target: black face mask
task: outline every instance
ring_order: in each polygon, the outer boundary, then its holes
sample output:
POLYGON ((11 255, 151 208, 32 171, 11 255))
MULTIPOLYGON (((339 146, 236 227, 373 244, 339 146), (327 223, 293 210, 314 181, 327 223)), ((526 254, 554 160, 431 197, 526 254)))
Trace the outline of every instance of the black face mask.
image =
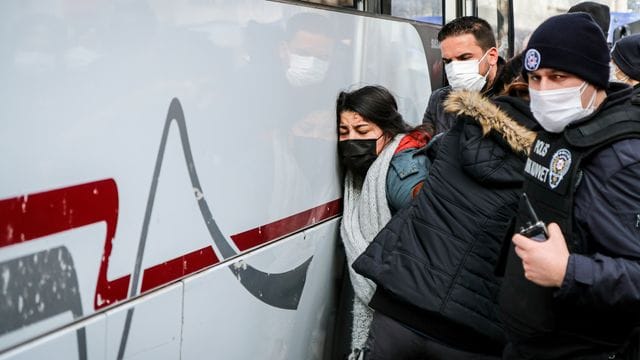
POLYGON ((372 163, 376 160, 377 156, 376 149, 377 139, 359 139, 355 140, 344 140, 338 142, 339 152, 343 165, 357 176, 364 177, 372 163))

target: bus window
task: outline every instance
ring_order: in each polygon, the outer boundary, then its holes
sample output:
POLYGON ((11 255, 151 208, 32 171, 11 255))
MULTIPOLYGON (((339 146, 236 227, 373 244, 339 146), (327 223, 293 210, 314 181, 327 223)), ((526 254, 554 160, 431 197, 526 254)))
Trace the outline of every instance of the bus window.
POLYGON ((565 1, 561 4, 556 1, 541 0, 536 7, 526 6, 517 2, 514 2, 514 21, 516 25, 515 30, 515 37, 514 42, 516 53, 521 52, 524 48, 526 41, 535 28, 547 18, 551 16, 567 12, 570 6, 580 1, 574 1, 569 5, 569 1, 565 1))
MULTIPOLYGON (((515 48, 515 53, 521 52, 526 44, 526 41, 535 28, 546 19, 552 16, 567 12, 569 8, 583 1, 584 0, 539 0, 533 8, 527 3, 520 1, 513 1, 514 12, 515 36, 514 42, 515 48)), ((613 35, 617 28, 634 19, 640 18, 638 14, 640 10, 640 0, 628 1, 606 0, 607 1, 596 1, 602 4, 608 5, 610 9, 611 20, 608 37, 608 41, 612 42, 613 35)))
POLYGON ((319 4, 332 6, 341 7, 346 7, 355 8, 355 0, 301 0, 301 1, 319 4))
POLYGON ((442 0, 392 0, 390 10, 391 11, 390 15, 403 18, 440 25, 442 25, 443 21, 442 0))
POLYGON ((509 11, 509 0, 478 0, 478 14, 477 16, 485 20, 490 24, 494 31, 500 56, 507 60, 512 55, 509 51, 508 31, 509 11))

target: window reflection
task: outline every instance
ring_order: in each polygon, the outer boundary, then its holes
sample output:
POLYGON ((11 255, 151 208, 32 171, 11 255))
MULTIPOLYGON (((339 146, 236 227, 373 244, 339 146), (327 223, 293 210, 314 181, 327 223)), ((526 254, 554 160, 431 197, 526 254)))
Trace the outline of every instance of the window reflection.
POLYGON ((355 7, 355 0, 301 0, 305 2, 306 2, 319 4, 332 6, 341 7, 355 7))
MULTIPOLYGON (((514 41, 516 53, 522 51, 526 46, 526 42, 529 36, 537 26, 550 16, 565 13, 574 5, 584 0, 540 0, 536 2, 536 6, 530 6, 529 2, 519 1, 513 1, 514 11, 515 35, 514 41)), ((640 20, 640 1, 636 0, 607 0, 596 2, 608 5, 610 9, 611 21, 608 36, 608 41, 612 43, 614 35, 619 28, 627 24, 640 20)))
POLYGON ((442 0, 393 0, 391 3, 391 15, 393 16, 441 25, 442 23, 442 0))
POLYGON ((508 24, 509 4, 509 0, 478 0, 478 16, 486 21, 490 24, 494 31, 500 56, 506 59, 509 58, 508 24))

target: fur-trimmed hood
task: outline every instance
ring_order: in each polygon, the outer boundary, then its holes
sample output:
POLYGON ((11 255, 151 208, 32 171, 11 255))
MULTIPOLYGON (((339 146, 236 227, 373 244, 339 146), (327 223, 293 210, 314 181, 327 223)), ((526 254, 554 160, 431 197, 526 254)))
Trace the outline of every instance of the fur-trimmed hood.
MULTIPOLYGON (((536 132, 527 129, 535 126, 533 118, 528 109, 517 109, 516 111, 520 112, 520 116, 513 116, 520 121, 515 120, 494 103, 477 92, 463 91, 452 91, 444 103, 446 112, 454 113, 458 116, 466 116, 476 120, 481 127, 484 137, 493 130, 515 152, 527 154, 536 137, 536 132)), ((513 114, 513 104, 508 101, 501 102, 499 97, 495 102, 502 103, 507 107, 512 109, 511 113, 513 114)), ((501 98, 507 101, 507 96, 501 98)))

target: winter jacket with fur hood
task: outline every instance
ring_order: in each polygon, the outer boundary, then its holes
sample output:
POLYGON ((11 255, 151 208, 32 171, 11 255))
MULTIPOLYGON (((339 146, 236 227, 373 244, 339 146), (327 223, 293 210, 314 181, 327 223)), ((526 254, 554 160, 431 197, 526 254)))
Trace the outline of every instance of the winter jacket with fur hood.
POLYGON ((500 354, 504 343, 503 329, 498 319, 497 295, 500 287, 500 279, 493 275, 501 247, 511 220, 516 212, 523 179, 524 158, 536 134, 529 130, 535 123, 526 103, 520 99, 506 97, 493 99, 500 108, 480 94, 471 92, 452 92, 445 104, 448 111, 458 115, 454 126, 440 138, 436 156, 430 169, 430 174, 423 188, 411 205, 395 215, 353 265, 354 269, 377 284, 377 290, 369 306, 423 334, 462 350, 490 354, 500 354))

